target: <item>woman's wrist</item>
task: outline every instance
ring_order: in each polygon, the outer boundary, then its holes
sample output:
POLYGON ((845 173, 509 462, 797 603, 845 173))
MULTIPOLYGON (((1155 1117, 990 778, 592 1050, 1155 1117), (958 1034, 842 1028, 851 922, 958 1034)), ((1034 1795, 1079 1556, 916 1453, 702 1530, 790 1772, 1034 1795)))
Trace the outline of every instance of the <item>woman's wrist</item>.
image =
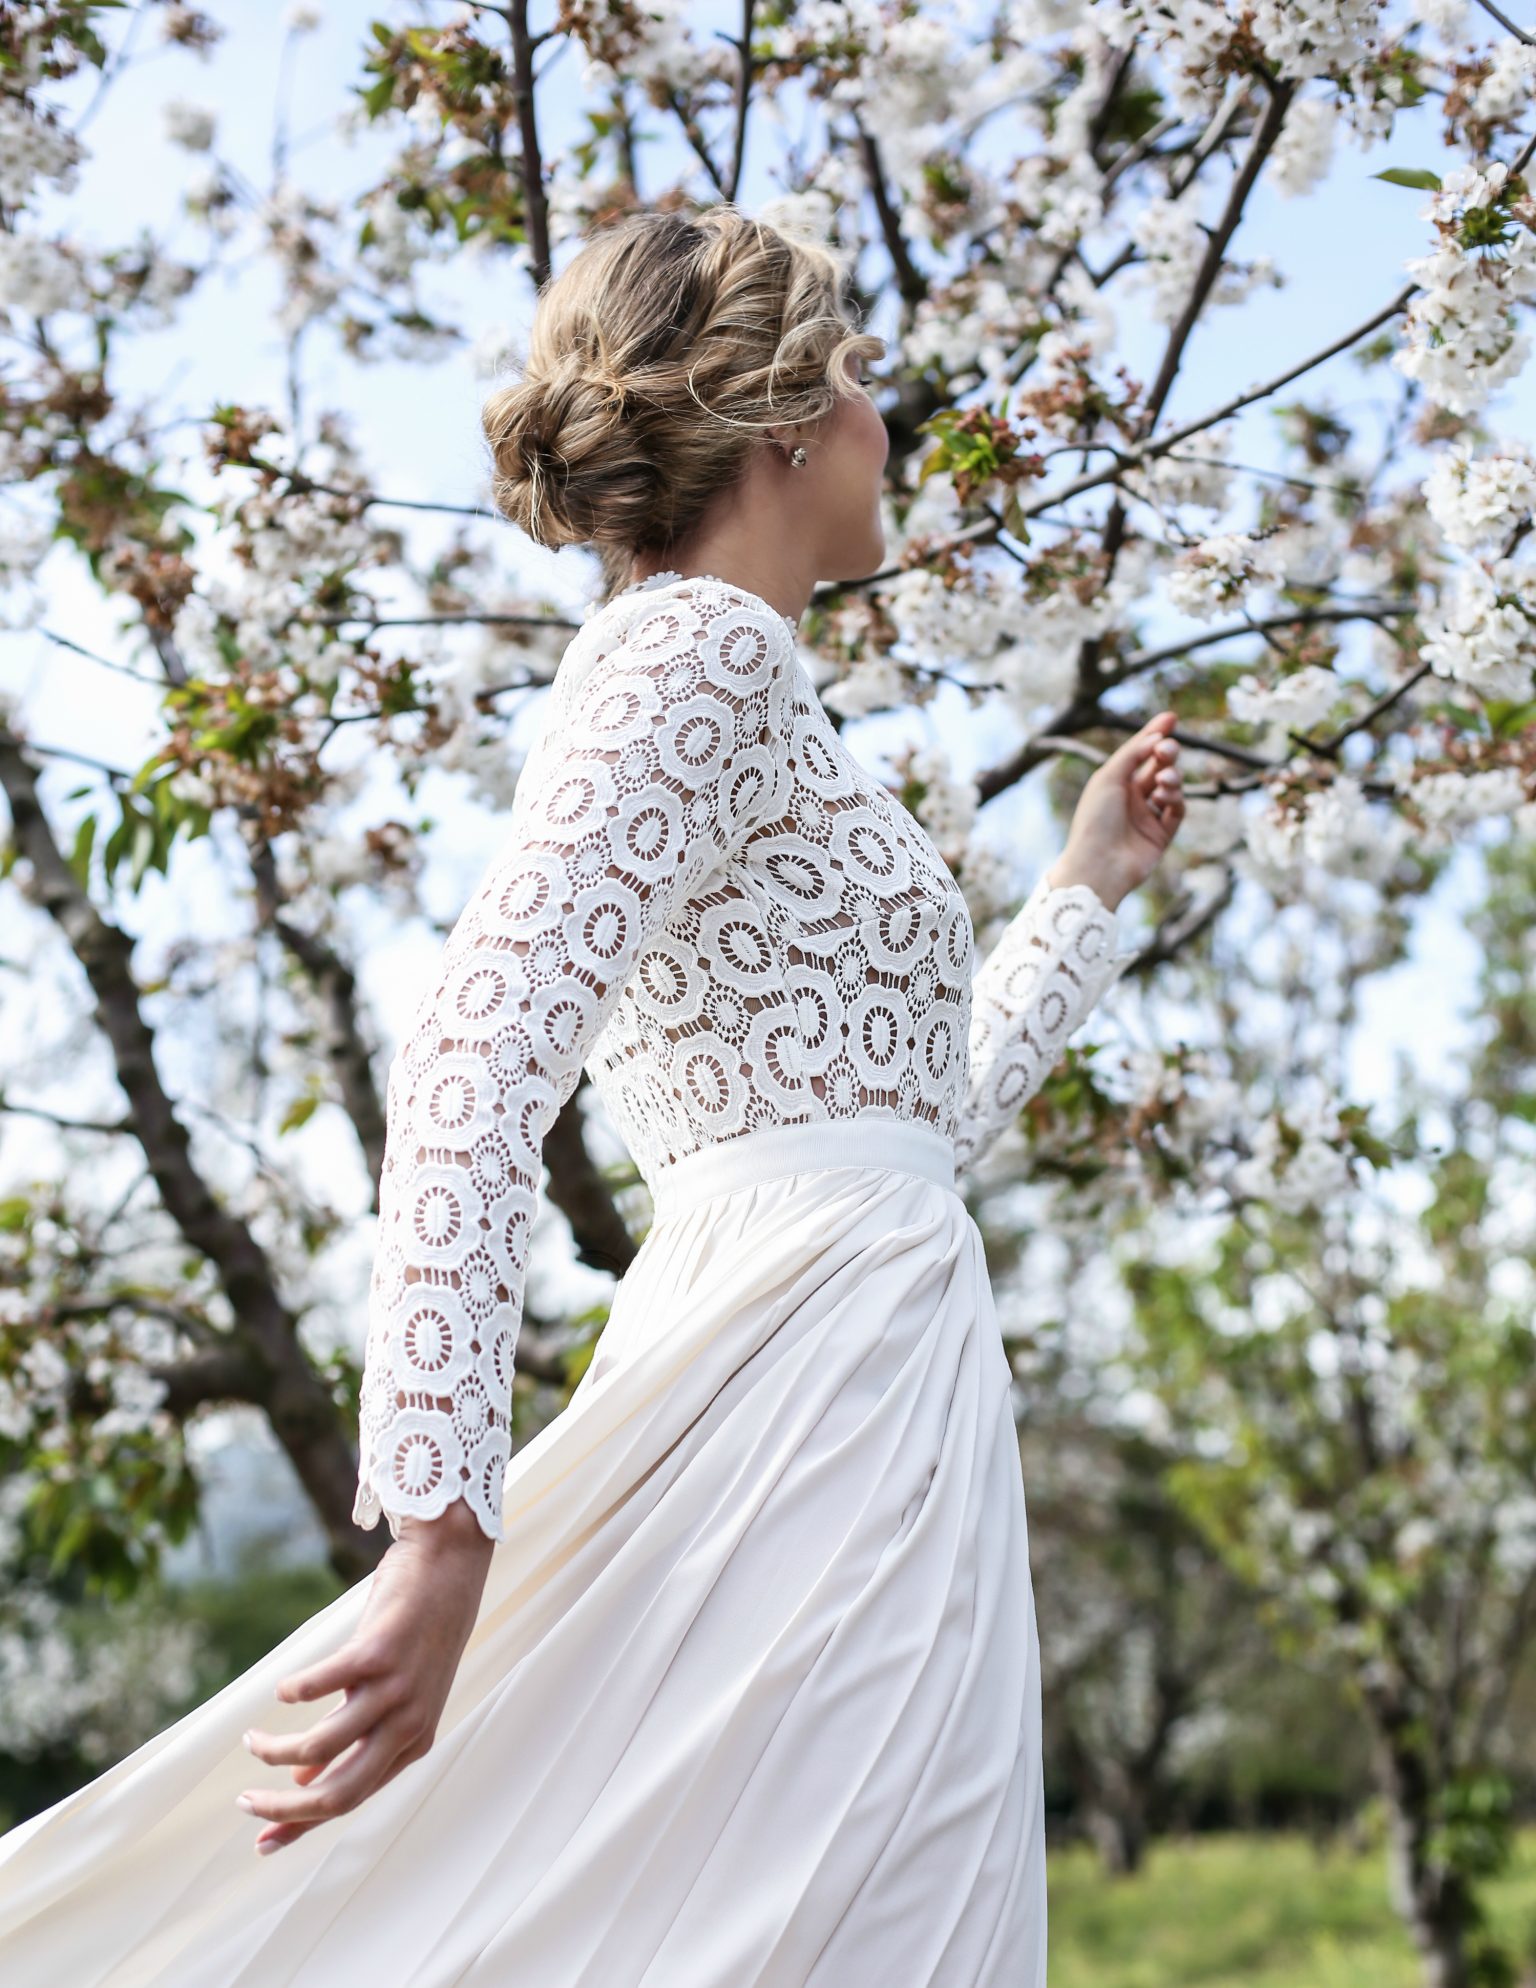
POLYGON ((459 1552, 490 1559, 495 1543, 484 1530, 470 1505, 463 1499, 455 1499, 438 1517, 427 1519, 406 1515, 400 1521, 401 1541, 424 1547, 432 1553, 459 1552))
POLYGON ((1128 886, 1103 865, 1082 858, 1069 847, 1048 868, 1044 879, 1048 888, 1069 888, 1075 885, 1087 885, 1109 910, 1114 911, 1127 893, 1128 886))

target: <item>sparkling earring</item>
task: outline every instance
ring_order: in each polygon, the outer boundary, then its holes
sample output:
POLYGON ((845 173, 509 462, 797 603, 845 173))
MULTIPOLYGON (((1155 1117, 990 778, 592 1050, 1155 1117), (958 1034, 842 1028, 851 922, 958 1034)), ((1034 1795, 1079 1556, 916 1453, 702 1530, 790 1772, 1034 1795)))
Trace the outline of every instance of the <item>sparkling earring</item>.
POLYGON ((797 468, 804 466, 807 460, 806 451, 802 445, 796 445, 791 452, 789 458, 791 465, 797 468))

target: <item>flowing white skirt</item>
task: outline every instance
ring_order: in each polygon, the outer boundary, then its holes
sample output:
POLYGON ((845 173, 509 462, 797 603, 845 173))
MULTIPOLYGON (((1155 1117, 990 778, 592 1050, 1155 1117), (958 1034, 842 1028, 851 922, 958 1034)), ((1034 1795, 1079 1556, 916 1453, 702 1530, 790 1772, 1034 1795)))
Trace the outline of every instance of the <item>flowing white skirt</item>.
POLYGON ((788 1988, 1045 1988, 1046 1912, 1038 1650, 1009 1378, 978 1230, 953 1185, 952 1146, 926 1125, 853 1122, 765 1129, 679 1161, 657 1184, 657 1219, 621 1285, 595 1357, 564 1413, 512 1459, 505 1482, 506 1540, 493 1552, 482 1607, 430 1750, 361 1805, 266 1857, 253 1851, 259 1822, 233 1806, 242 1787, 291 1783, 242 1747, 243 1728, 306 1729, 342 1698, 281 1705, 273 1683, 338 1648, 362 1615, 371 1575, 315 1615, 249 1671, 77 1793, 0 1837, 0 1979, 10 1988, 788 1988))

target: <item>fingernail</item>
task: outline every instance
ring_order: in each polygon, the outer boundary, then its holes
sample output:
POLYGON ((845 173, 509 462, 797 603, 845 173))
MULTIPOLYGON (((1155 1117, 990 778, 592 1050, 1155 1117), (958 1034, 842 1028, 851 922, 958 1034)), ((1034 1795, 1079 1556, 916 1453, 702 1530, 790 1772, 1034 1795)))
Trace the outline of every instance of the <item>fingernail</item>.
POLYGON ((253 1750, 252 1736, 250 1731, 248 1730, 242 1734, 242 1742, 248 1750, 253 1750))
POLYGON ((279 1840, 274 1839, 258 1842, 256 1846, 258 1853, 264 1855, 269 1854, 282 1846, 279 1840))
POLYGON ((246 1794, 241 1794, 237 1799, 236 1805, 247 1812, 255 1813, 255 1805, 252 1799, 246 1794))

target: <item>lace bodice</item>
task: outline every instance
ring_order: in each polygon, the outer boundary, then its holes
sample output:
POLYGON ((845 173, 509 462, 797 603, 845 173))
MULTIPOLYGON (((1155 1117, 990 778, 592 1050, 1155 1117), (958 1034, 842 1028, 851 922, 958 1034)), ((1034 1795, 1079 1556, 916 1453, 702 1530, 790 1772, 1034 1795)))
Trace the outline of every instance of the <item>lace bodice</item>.
POLYGON ((513 1363, 545 1133, 585 1067, 644 1176, 701 1146, 776 1125, 858 1117, 925 1121, 953 1137, 958 1172, 973 1163, 1045 1079, 1070 1035, 1121 968, 1114 915, 1087 886, 1036 887, 978 973, 964 896, 923 828, 845 749, 798 660, 793 623, 755 595, 711 576, 662 574, 627 588, 589 616, 568 645, 515 790, 507 837, 460 916, 388 1076, 378 1244, 370 1286, 356 1521, 434 1516, 463 1496, 490 1537, 499 1540, 513 1363))

